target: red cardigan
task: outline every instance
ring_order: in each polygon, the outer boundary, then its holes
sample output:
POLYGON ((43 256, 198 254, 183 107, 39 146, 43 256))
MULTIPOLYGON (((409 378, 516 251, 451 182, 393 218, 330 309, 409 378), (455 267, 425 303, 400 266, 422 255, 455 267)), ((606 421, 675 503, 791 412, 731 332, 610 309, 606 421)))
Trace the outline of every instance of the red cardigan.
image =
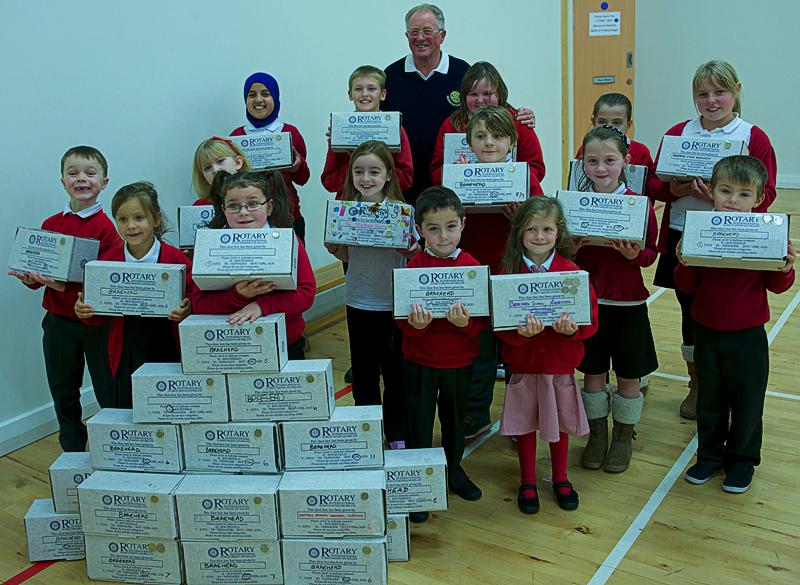
MULTIPOLYGON (((99 259, 112 252, 117 251, 122 254, 122 241, 112 222, 101 209, 86 218, 73 213, 65 214, 60 212, 46 219, 42 224, 41 229, 78 237, 94 239, 100 242, 98 255, 99 259)), ((78 294, 83 288, 83 283, 67 283, 64 291, 58 291, 50 287, 45 287, 42 305, 45 310, 69 319, 77 320, 74 308, 78 294)), ((38 283, 26 286, 34 290, 44 286, 38 283)))
MULTIPOLYGON (((295 220, 301 217, 299 196, 295 185, 305 185, 308 181, 310 177, 310 171, 306 161, 307 153, 306 145, 302 136, 299 132, 297 128, 284 122, 282 131, 291 133, 292 146, 299 153, 301 160, 301 164, 297 171, 293 172, 286 170, 282 172, 290 198, 293 204, 293 216, 295 220)), ((231 136, 240 136, 246 134, 244 126, 240 126, 230 133, 231 136)))
POLYGON ((193 286, 191 297, 192 311, 196 314, 220 314, 233 313, 252 302, 257 302, 265 315, 283 312, 286 320, 287 340, 290 345, 298 341, 302 335, 305 325, 303 313, 311 307, 314 301, 316 290, 316 280, 303 242, 298 241, 298 284, 296 290, 278 290, 250 299, 238 293, 235 286, 223 291, 202 291, 193 286))
MULTIPOLYGON (((488 320, 484 317, 470 317, 468 325, 462 328, 455 326, 444 318, 436 318, 425 328, 421 330, 411 326, 405 318, 396 321, 403 334, 402 350, 406 360, 428 367, 442 369, 463 368, 473 363, 479 352, 478 333, 486 327, 488 320)), ((475 266, 480 265, 472 256, 462 250, 457 258, 439 258, 425 252, 418 253, 408 264, 406 268, 448 267, 459 266, 475 266)))
MULTIPOLYGON (((658 232, 657 221, 652 205, 648 202, 649 212, 645 247, 641 249, 639 254, 634 260, 628 260, 618 251, 608 247, 589 245, 581 246, 574 261, 581 268, 589 272, 592 285, 599 299, 618 301, 645 301, 649 295, 642 277, 641 268, 648 267, 655 262, 657 255, 656 249, 658 232)), ((626 195, 638 196, 628 189, 626 195)))
MULTIPOLYGON (((590 285, 590 299, 592 310, 592 325, 580 326, 574 335, 566 336, 556 332, 551 326, 547 326, 542 332, 530 338, 523 337, 515 330, 495 332, 502 341, 502 355, 505 362, 510 364, 513 374, 573 374, 575 369, 582 361, 584 354, 583 340, 589 338, 596 332, 598 315, 597 302, 593 288, 590 285)), ((578 270, 578 266, 556 253, 550 268, 550 272, 578 270)), ((527 272, 527 266, 523 263, 518 272, 527 272)))
MULTIPOLYGON (((777 165, 775 152, 767 135, 758 126, 752 126, 748 147, 750 155, 760 160, 766 167, 768 176, 765 188, 765 199, 759 206, 753 209, 754 212, 766 212, 776 197, 776 187, 777 165)), ((662 218, 661 227, 658 242, 658 251, 664 253, 667 248, 671 202, 677 198, 670 193, 670 183, 661 181, 655 174, 661 148, 660 144, 653 166, 653 172, 648 174, 645 191, 648 196, 652 199, 663 201, 666 203, 662 218)), ((672 127, 665 133, 669 136, 681 136, 684 128, 691 120, 687 120, 672 127)))
MULTIPOLYGON (((333 152, 329 144, 324 168, 321 177, 322 186, 329 192, 336 193, 335 200, 341 200, 345 179, 348 171, 351 152, 333 152)), ((410 188, 413 182, 413 161, 406 131, 401 127, 401 151, 392 153, 398 182, 400 189, 404 192, 410 188)))
POLYGON ((784 292, 792 286, 795 276, 794 268, 787 273, 776 271, 761 271, 742 269, 699 267, 688 267, 679 263, 675 268, 674 277, 676 288, 685 293, 695 293, 691 311, 693 319, 704 326, 720 331, 733 331, 759 326, 769 321, 770 316, 767 291, 777 294, 784 292))
MULTIPOLYGON (((648 147, 642 143, 631 139, 629 142, 628 154, 630 155, 630 165, 644 166, 648 168, 648 175, 652 174, 655 169, 652 157, 648 147)), ((575 159, 580 159, 582 150, 581 146, 576 153, 575 159)))

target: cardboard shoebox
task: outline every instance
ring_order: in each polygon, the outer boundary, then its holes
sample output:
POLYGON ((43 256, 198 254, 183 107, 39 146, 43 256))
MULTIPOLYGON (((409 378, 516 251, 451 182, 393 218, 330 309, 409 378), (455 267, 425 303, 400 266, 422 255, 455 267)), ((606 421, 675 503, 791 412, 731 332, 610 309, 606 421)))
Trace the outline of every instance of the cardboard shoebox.
POLYGON ((378 406, 345 406, 335 408, 329 421, 298 421, 282 422, 280 426, 285 468, 287 470, 336 470, 378 468, 384 465, 382 415, 382 408, 378 406))
POLYGON ((171 311, 180 307, 185 294, 185 281, 186 267, 182 264, 173 264, 103 261, 96 260, 85 264, 84 302, 92 306, 98 315, 130 315, 164 317, 169 315, 171 311))
POLYGON ((410 527, 408 514, 389 514, 387 517, 387 551, 388 561, 408 561, 410 558, 410 527))
POLYGON ((528 273, 490 276, 490 285, 492 304, 492 321, 494 330, 516 329, 518 324, 524 325, 528 314, 536 316, 548 327, 567 311, 577 325, 590 325, 592 315, 590 297, 589 276, 586 271, 579 271, 528 273))
POLYGON ((84 535, 79 513, 60 514, 55 512, 52 499, 38 499, 33 501, 24 518, 28 549, 28 557, 31 562, 51 560, 76 560, 84 558, 84 535))
POLYGON ((177 473, 183 469, 183 453, 177 426, 164 423, 133 423, 132 410, 124 409, 102 409, 87 422, 87 426, 92 466, 96 469, 116 471, 131 471, 177 473))
POLYGON ((185 446, 186 470, 217 473, 272 474, 281 472, 281 461, 276 424, 266 422, 254 423, 201 423, 181 425, 181 432, 185 446))
POLYGON ((189 475, 184 479, 175 491, 181 539, 198 541, 221 540, 264 540, 277 541, 280 534, 278 526, 277 495, 279 476, 253 475, 189 475))
POLYGON ((89 534, 85 534, 87 575, 89 579, 133 583, 179 585, 183 584, 183 571, 180 552, 179 541, 170 539, 136 538, 89 534))
POLYGON ((455 302, 460 301, 466 306, 471 316, 489 316, 489 266, 454 266, 449 268, 402 268, 393 270, 393 313, 396 318, 407 317, 411 310, 412 304, 418 304, 423 308, 429 310, 434 318, 445 318, 448 310, 455 302))
POLYGON ((789 237, 789 215, 777 213, 753 213, 702 211, 687 211, 681 245, 681 253, 685 261, 691 266, 719 267, 736 268, 755 270, 780 270, 784 267, 789 237))
POLYGON ((362 143, 369 140, 377 140, 385 143, 389 151, 399 151, 401 147, 401 112, 364 112, 352 111, 350 112, 337 112, 331 113, 330 120, 331 133, 330 138, 331 150, 336 151, 349 151, 354 149, 362 143))
POLYGON ((327 203, 324 240, 325 244, 336 244, 367 247, 406 249, 410 247, 414 239, 414 208, 408 204, 396 202, 373 203, 358 201, 329 201, 327 203))
POLYGON ((133 422, 159 422, 178 423, 201 422, 225 422, 229 420, 228 400, 225 375, 219 374, 184 374, 179 363, 145 363, 134 372, 131 377, 133 400, 133 422))
POLYGON ((195 244, 195 234, 198 228, 206 228, 208 224, 214 217, 214 209, 212 205, 193 205, 191 206, 178 206, 177 211, 178 237, 178 246, 181 248, 193 248, 195 244))
POLYGON ((622 239, 644 247, 646 240, 650 205, 649 198, 641 196, 557 190, 556 197, 562 205, 570 235, 587 238, 592 245, 610 246, 609 239, 622 239))
POLYGON ((84 238, 38 229, 18 227, 8 262, 9 269, 18 272, 27 272, 38 273, 62 282, 83 282, 85 264, 97 258, 100 241, 92 239, 84 238))
POLYGON ((351 585, 388 585, 388 568, 385 538, 355 538, 338 540, 313 538, 287 538, 282 541, 284 574, 285 583, 295 585, 327 585, 335 583, 347 583, 351 585))
POLYGON ((233 142, 243 151, 250 163, 252 170, 277 170, 290 168, 293 164, 294 158, 291 133, 286 132, 278 133, 262 133, 250 135, 232 136, 227 138, 233 142))
POLYGON ((488 210, 494 209, 500 211, 506 203, 522 203, 530 196, 529 175, 527 163, 519 162, 498 163, 448 164, 443 165, 442 184, 455 192, 465 207, 488 210))
POLYGON ((64 452, 50 465, 49 474, 54 508, 57 513, 62 514, 79 512, 77 488, 80 484, 92 474, 94 470, 91 463, 91 456, 89 452, 64 452))
POLYGON ((258 279, 274 282, 279 290, 295 290, 297 285, 298 241, 292 228, 240 229, 212 229, 200 228, 196 230, 192 277, 200 290, 226 290, 240 281, 258 279))
POLYGON ((722 158, 735 155, 745 155, 750 154, 747 145, 744 141, 695 136, 663 136, 657 163, 656 174, 660 180, 668 182, 672 179, 687 179, 698 177, 706 181, 710 181, 713 169, 716 163, 722 158))
POLYGON ((390 514, 402 514, 421 511, 446 510, 448 506, 447 463, 443 448, 392 450, 385 451, 385 463, 384 468, 387 493, 387 509, 390 514))
POLYGON ((385 535, 386 508, 385 504, 386 484, 383 474, 380 470, 308 472, 285 472, 278 489, 282 537, 311 537, 340 538, 385 535))
POLYGON ((179 323, 179 332, 181 347, 182 366, 184 373, 211 373, 278 372, 288 361, 285 319, 284 313, 277 313, 259 318, 252 322, 240 325, 232 325, 227 322, 227 315, 191 315, 179 323))
POLYGON ((97 471, 78 488, 82 526, 85 533, 115 536, 173 539, 178 537, 178 527, 175 500, 173 493, 183 479, 183 475, 97 471))
POLYGON ((327 359, 287 361, 281 372, 252 374, 231 374, 227 375, 231 417, 232 421, 253 421, 328 420, 335 406, 332 366, 332 360, 327 359))
MULTIPOLYGON (((626 187, 639 195, 645 195, 645 190, 648 168, 642 165, 625 165, 626 187)), ((578 160, 571 160, 569 168, 568 190, 573 191, 580 191, 582 183, 589 184, 585 180, 585 175, 582 161, 578 160)))
POLYGON ((212 542, 204 541, 189 541, 181 539, 181 543, 186 581, 186 585, 235 585, 251 583, 260 585, 284 583, 280 544, 277 540, 223 541, 212 542))

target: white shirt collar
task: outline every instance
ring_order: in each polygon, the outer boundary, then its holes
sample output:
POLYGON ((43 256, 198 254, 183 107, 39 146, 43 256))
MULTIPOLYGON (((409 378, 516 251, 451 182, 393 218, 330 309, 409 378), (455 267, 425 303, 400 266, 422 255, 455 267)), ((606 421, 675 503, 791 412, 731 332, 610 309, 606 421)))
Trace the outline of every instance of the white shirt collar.
POLYGON ((142 263, 158 263, 159 257, 160 257, 161 243, 158 238, 154 238, 154 243, 148 252, 140 259, 135 258, 129 251, 126 244, 124 247, 124 254, 125 262, 142 263))
POLYGON ((712 136, 722 134, 727 135, 735 133, 743 122, 738 113, 734 112, 734 119, 723 127, 710 130, 703 128, 700 117, 690 120, 685 127, 684 132, 687 135, 691 135, 712 136))
MULTIPOLYGON (((609 194, 624 194, 627 190, 627 188, 626 183, 621 181, 619 186, 612 192, 609 194)), ((593 188, 593 184, 590 183, 589 188, 590 192, 596 192, 593 188)))
MULTIPOLYGON (((538 267, 543 269, 549 271, 554 258, 555 252, 554 248, 550 256, 538 267)), ((529 270, 536 264, 531 260, 523 253, 522 258, 528 269, 529 270)))
POLYGON ((74 214, 84 219, 89 217, 102 210, 100 203, 96 203, 80 211, 73 211, 70 206, 69 201, 65 205, 63 212, 63 215, 74 214))
POLYGON ((282 131, 284 125, 280 118, 276 118, 273 122, 263 127, 255 127, 249 122, 244 126, 244 130, 247 135, 262 133, 269 133, 273 134, 278 133, 282 131))
MULTIPOLYGON (((456 248, 453 253, 446 257, 446 259, 453 259, 453 260, 457 259, 461 252, 461 248, 456 248)), ((441 257, 432 252, 430 248, 426 247, 424 251, 431 256, 437 258, 441 258, 441 257)))
POLYGON ((445 51, 441 51, 441 57, 438 65, 427 76, 420 72, 414 63, 412 54, 409 53, 406 57, 404 66, 404 70, 406 73, 415 72, 426 81, 428 79, 436 72, 446 75, 449 70, 449 56, 445 51))

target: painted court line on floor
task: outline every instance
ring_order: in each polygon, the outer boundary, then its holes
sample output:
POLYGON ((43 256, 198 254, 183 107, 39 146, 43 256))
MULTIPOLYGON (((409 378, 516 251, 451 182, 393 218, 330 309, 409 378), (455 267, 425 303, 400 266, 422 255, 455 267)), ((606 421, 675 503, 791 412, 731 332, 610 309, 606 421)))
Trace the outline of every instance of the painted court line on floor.
POLYGON ((16 575, 4 581, 1 585, 18 585, 33 577, 45 569, 53 565, 57 561, 43 561, 41 562, 37 562, 22 571, 16 575))

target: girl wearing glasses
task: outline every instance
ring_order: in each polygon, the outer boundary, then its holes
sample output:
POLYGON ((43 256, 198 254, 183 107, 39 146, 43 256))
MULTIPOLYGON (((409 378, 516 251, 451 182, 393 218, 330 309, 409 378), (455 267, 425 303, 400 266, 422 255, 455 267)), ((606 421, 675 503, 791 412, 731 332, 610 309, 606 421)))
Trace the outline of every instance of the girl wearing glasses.
MULTIPOLYGON (((259 279, 242 281, 225 291, 207 291, 193 290, 191 298, 195 314, 217 314, 230 313, 229 324, 240 324, 251 322, 262 316, 281 312, 285 314, 289 360, 304 359, 304 340, 302 336, 305 325, 302 314, 313 305, 316 289, 316 284, 312 268, 304 246, 300 240, 298 249, 297 290, 277 290, 273 282, 259 279)), ((282 175, 276 171, 266 173, 252 172, 237 173, 232 175, 223 170, 215 174, 210 197, 214 203, 215 215, 209 224, 209 228, 252 229, 291 228, 293 223, 291 206, 282 175)))

